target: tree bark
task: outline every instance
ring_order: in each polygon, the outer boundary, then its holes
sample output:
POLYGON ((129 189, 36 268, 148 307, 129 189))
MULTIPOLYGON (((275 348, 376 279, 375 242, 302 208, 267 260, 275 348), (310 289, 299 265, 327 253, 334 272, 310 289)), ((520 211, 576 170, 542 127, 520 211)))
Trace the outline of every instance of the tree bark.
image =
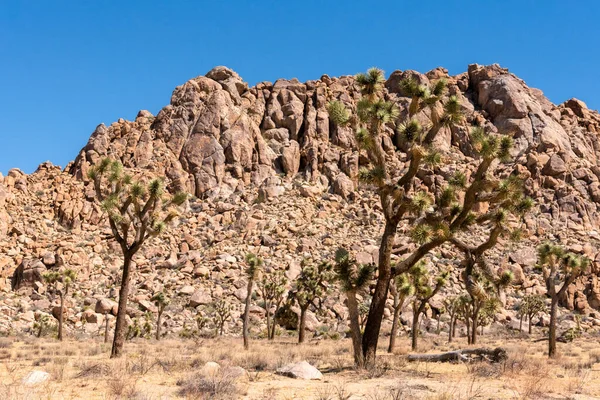
POLYGON ((243 319, 243 337, 244 349, 247 350, 249 349, 249 339, 248 335, 249 327, 249 315, 251 299, 253 286, 253 280, 251 277, 248 282, 247 290, 247 294, 245 302, 245 307, 243 319))
POLYGON ((472 359, 466 356, 476 356, 482 359, 492 362, 500 362, 506 360, 507 356, 506 349, 499 347, 495 349, 484 348, 474 349, 461 349, 444 353, 434 354, 409 354, 407 358, 410 361, 440 362, 461 361, 471 361, 472 359))
POLYGON ((452 313, 450 316, 449 326, 448 337, 448 343, 451 343, 453 338, 454 320, 454 316, 452 313))
POLYGON ((119 302, 112 349, 110 358, 117 358, 122 355, 125 339, 125 335, 127 308, 129 290, 130 276, 130 268, 133 255, 126 253, 124 256, 124 260, 123 271, 121 281, 121 286, 119 292, 119 302))
POLYGON ((299 321, 298 332, 299 330, 298 343, 304 343, 305 341, 305 323, 307 307, 301 307, 301 311, 299 321))
POLYGON ((402 306, 399 302, 399 294, 396 292, 394 296, 394 312, 391 330, 389 346, 388 347, 388 352, 391 353, 394 351, 396 340, 399 322, 399 318, 402 306))
POLYGON ((386 223, 379 251, 378 277, 369 312, 362 340, 362 347, 365 363, 370 364, 374 364, 376 355, 378 340, 390 283, 391 275, 391 263, 390 258, 395 239, 397 228, 397 223, 393 221, 386 221, 386 223))
POLYGON ((522 326, 524 317, 522 314, 520 317, 519 331, 522 332, 522 326))
POLYGON ((358 303, 356 299, 356 291, 347 291, 347 302, 349 314, 350 321, 350 325, 353 349, 354 359, 355 365, 358 367, 362 367, 364 363, 361 344, 362 340, 359 320, 358 303))
POLYGON ((108 343, 109 328, 109 324, 108 313, 107 311, 104 315, 105 315, 105 332, 104 343, 108 343))
POLYGON ((528 323, 528 332, 531 336, 532 332, 532 318, 530 315, 528 318, 529 325, 528 323))
POLYGON ((58 321, 59 322, 58 331, 58 340, 61 341, 63 340, 63 329, 64 309, 64 296, 62 292, 62 291, 59 292, 60 302, 60 313, 58 321))
POLYGON ((161 311, 160 306, 159 304, 159 309, 157 319, 156 338, 157 341, 160 340, 161 321, 162 313, 162 309, 161 311))
POLYGON ((550 322, 549 331, 549 349, 548 354, 549 358, 556 358, 556 328, 557 310, 558 296, 554 295, 551 302, 550 322))
POLYGON ((271 328, 271 324, 270 311, 271 307, 270 303, 265 302, 266 314, 266 322, 267 328, 266 326, 267 335, 267 339, 270 340, 271 340, 271 334, 270 336, 271 328))

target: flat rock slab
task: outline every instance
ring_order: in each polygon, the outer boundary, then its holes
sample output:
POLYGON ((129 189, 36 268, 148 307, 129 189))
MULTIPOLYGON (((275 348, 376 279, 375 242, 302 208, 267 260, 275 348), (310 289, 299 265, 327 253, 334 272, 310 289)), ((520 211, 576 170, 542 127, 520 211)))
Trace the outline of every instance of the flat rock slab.
POLYGON ((33 386, 44 382, 49 379, 50 375, 46 372, 42 371, 34 371, 36 370, 32 371, 28 374, 22 379, 22 383, 27 386, 33 386))
POLYGON ((276 371, 277 374, 297 379, 314 380, 320 380, 323 376, 321 372, 316 368, 305 361, 289 364, 281 368, 276 371))

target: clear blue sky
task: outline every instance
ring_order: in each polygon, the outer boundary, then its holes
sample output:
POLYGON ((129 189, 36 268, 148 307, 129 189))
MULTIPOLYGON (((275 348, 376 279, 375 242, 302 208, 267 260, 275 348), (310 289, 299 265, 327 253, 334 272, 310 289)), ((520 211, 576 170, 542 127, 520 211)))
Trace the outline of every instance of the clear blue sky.
POLYGON ((219 65, 230 66, 251 84, 281 78, 315 79, 326 73, 332 76, 354 74, 372 66, 381 67, 389 73, 396 69, 413 69, 424 71, 443 65, 453 74, 465 71, 469 63, 499 63, 521 77, 531 86, 540 88, 556 104, 574 96, 584 100, 590 108, 600 108, 600 82, 598 75, 600 60, 600 2, 592 0, 572 2, 551 0, 377 1, 252 0, 174 1, 84 1, 0 0, 0 173, 17 166, 29 174, 45 159, 62 166, 74 158, 98 123, 109 124, 120 117, 132 119, 141 108, 155 113, 168 104, 172 90, 178 85, 219 65))

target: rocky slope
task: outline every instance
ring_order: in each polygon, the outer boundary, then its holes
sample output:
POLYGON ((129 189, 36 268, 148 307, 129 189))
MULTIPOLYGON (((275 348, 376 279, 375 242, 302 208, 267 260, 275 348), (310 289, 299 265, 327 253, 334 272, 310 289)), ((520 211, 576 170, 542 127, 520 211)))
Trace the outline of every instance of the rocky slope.
MULTIPOLYGON (((43 284, 36 281, 44 270, 66 264, 80 272, 68 321, 89 333, 97 332, 105 311, 112 308, 120 262, 119 251, 113 244, 86 177, 89 166, 106 155, 120 159, 125 166, 139 173, 165 176, 171 190, 184 190, 195 195, 182 219, 166 235, 147 246, 137 257, 131 316, 155 310, 149 299, 155 291, 166 289, 176 299, 166 317, 167 330, 176 331, 193 323, 196 309, 224 296, 237 305, 244 296, 243 258, 247 251, 259 252, 270 268, 285 269, 292 279, 298 272, 300 259, 330 257, 338 246, 350 247, 362 262, 373 262, 382 225, 375 196, 357 185, 357 171, 366 161, 357 148, 352 131, 330 124, 325 105, 336 98, 354 110, 359 93, 352 77, 331 78, 326 75, 315 81, 280 80, 249 87, 235 72, 219 66, 204 76, 197 77, 176 88, 169 104, 156 115, 140 110, 135 121, 120 120, 108 126, 99 125, 75 160, 64 171, 47 163, 28 176, 15 169, 0 179, 0 323, 0 331, 30 330, 36 312, 51 310, 43 284)), ((468 128, 474 121, 490 129, 513 134, 515 169, 528 176, 527 191, 538 202, 534 212, 526 221, 530 236, 518 245, 504 243, 492 257, 497 268, 512 268, 521 286, 509 294, 506 313, 498 317, 504 323, 515 314, 510 310, 521 293, 542 291, 541 281, 534 269, 536 244, 545 239, 557 240, 595 260, 599 249, 600 168, 598 164, 600 116, 575 98, 557 106, 502 67, 470 65, 467 72, 451 77, 442 67, 421 75, 414 71, 394 71, 385 83, 387 97, 402 107, 408 103, 398 82, 410 75, 424 83, 445 77, 449 80, 449 93, 460 97, 466 117, 465 125, 442 129, 436 143, 446 154, 446 164, 436 176, 420 176, 421 180, 442 179, 448 168, 471 168, 476 161, 468 142, 468 128)), ((584 313, 584 327, 600 325, 595 309, 600 308, 600 288, 595 261, 594 271, 571 288, 562 304, 568 309, 584 313)), ((312 318, 312 328, 324 322, 340 331, 346 330, 345 309, 334 295, 321 315, 312 318)), ((439 262, 452 266, 459 261, 449 247, 435 254, 439 262)), ((391 128, 384 144, 387 152, 396 151, 396 135, 391 128)), ((457 273, 446 293, 461 290, 457 273)), ((425 112, 418 116, 425 124, 429 118, 425 112)), ((239 319, 234 319, 230 328, 239 327, 239 319)))

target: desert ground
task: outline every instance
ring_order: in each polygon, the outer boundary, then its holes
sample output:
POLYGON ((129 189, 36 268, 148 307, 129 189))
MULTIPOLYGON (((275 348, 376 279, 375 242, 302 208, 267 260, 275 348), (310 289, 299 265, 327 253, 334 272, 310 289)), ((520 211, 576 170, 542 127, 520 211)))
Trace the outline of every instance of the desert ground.
MULTIPOLYGON (((2 338, 0 342, 0 399, 7 399, 256 399, 272 400, 311 399, 319 400, 480 399, 600 399, 600 350, 595 337, 583 337, 571 343, 559 343, 559 357, 549 361, 545 354, 547 344, 525 336, 482 336, 478 347, 505 347, 509 358, 501 363, 441 363, 407 362, 406 355, 411 352, 407 336, 400 337, 394 354, 386 354, 384 347, 387 338, 382 338, 377 367, 357 371, 352 365, 350 340, 314 340, 302 345, 296 344, 293 337, 277 338, 273 341, 253 340, 249 351, 244 351, 241 338, 143 340, 137 339, 126 343, 126 355, 119 359, 109 359, 110 345, 98 340, 72 340, 61 342, 45 338, 24 337, 2 338), (291 362, 305 360, 323 372, 323 379, 307 381, 276 375, 276 369, 291 362), (49 372, 49 379, 41 384, 25 385, 22 380, 32 371, 49 372), (244 368, 243 374, 230 374, 231 366, 244 368), (209 370, 205 365, 211 362, 217 362, 222 368, 209 370)), ((467 347, 463 337, 449 345, 444 335, 421 337, 420 352, 432 353, 467 347)))

